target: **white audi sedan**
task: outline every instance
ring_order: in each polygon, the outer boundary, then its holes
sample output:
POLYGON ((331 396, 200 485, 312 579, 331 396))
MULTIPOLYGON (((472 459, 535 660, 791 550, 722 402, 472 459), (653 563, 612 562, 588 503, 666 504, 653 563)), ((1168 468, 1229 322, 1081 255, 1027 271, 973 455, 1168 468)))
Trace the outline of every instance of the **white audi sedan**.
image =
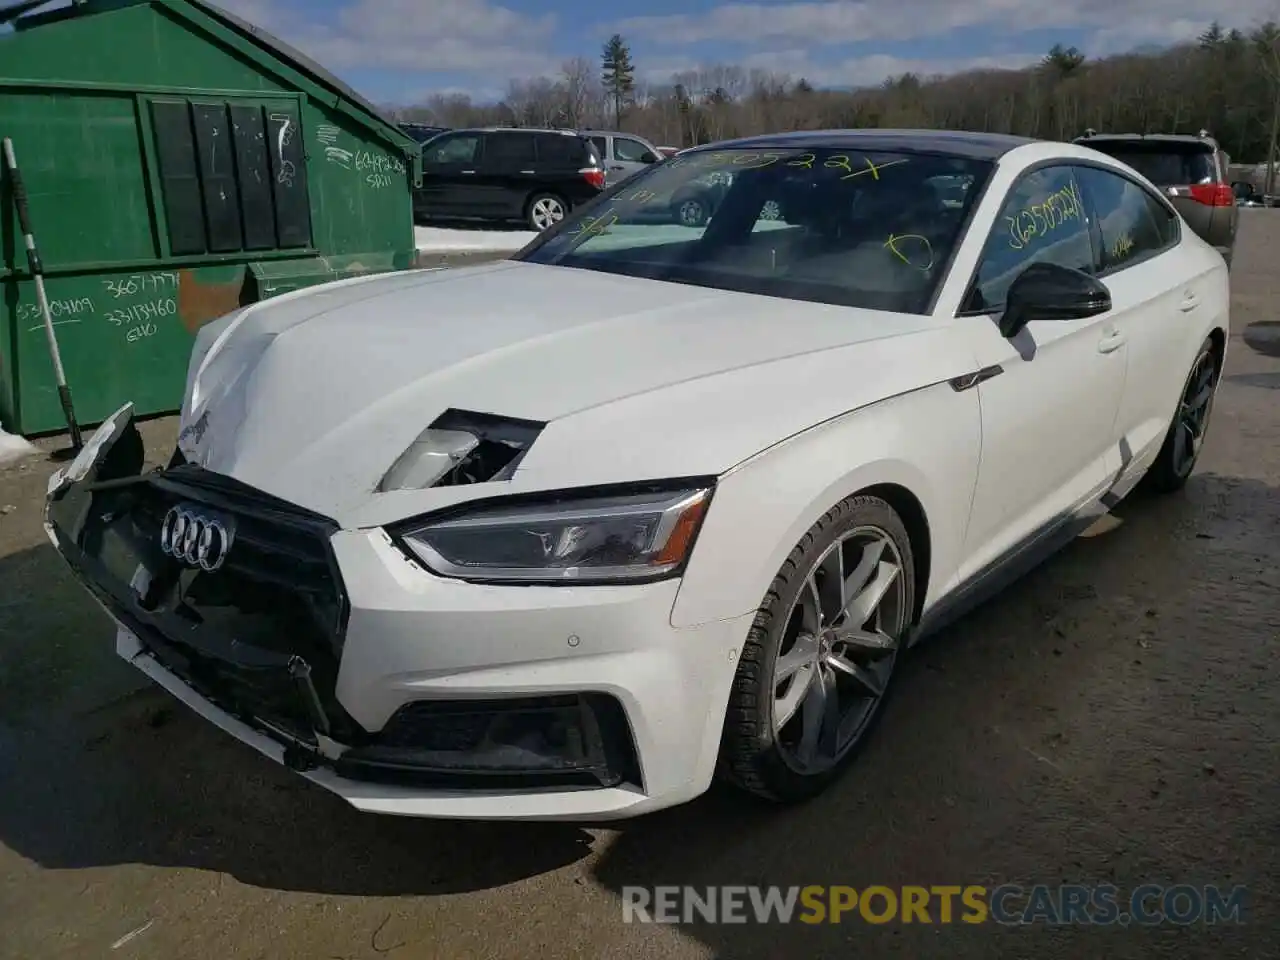
POLYGON ((503 263, 344 280, 245 307, 202 330, 191 362, 177 450, 167 468, 146 472, 130 406, 103 425, 76 461, 50 481, 47 526, 54 543, 115 620, 117 653, 213 723, 366 811, 426 817, 597 820, 632 816, 696 798, 719 776, 775 802, 799 801, 831 785, 869 734, 908 647, 1079 533, 1137 485, 1170 492, 1185 484, 1202 445, 1228 338, 1228 275, 1222 257, 1185 226, 1167 200, 1135 171, 1085 148, 990 134, 837 130, 759 137, 686 152, 605 193, 503 263), (689 181, 726 170, 732 182, 710 220, 694 228, 653 217, 689 181))

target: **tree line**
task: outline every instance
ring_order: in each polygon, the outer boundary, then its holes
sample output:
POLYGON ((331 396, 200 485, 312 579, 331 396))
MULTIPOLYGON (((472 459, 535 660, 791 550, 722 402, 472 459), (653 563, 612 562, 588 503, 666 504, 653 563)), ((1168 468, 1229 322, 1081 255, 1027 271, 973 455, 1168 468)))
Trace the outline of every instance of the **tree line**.
POLYGON ((628 44, 617 34, 606 43, 599 62, 581 56, 563 63, 557 76, 512 81, 499 103, 479 103, 464 95, 437 96, 420 105, 398 111, 401 117, 451 126, 490 125, 617 128, 640 134, 658 145, 687 146, 754 134, 784 130, 867 127, 968 129, 1063 140, 1085 132, 1194 133, 1207 129, 1236 162, 1266 162, 1280 123, 1280 24, 1270 21, 1247 32, 1214 25, 1195 41, 1162 50, 1089 59, 1074 47, 1054 46, 1039 64, 1020 70, 976 70, 948 76, 898 75, 871 89, 820 89, 806 79, 718 64, 674 75, 664 84, 638 80, 628 44))

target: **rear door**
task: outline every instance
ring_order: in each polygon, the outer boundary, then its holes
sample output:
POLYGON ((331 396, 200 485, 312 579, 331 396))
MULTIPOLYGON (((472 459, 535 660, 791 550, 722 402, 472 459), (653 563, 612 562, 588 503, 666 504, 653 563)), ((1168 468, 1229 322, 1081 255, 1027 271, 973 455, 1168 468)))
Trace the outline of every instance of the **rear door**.
POLYGON ((1184 220, 1196 233, 1221 251, 1231 246, 1234 218, 1234 199, 1230 206, 1216 203, 1213 188, 1224 181, 1218 171, 1215 153, 1211 145, 1196 141, 1138 140, 1090 140, 1087 145, 1111 156, 1135 169, 1165 193, 1184 220))
POLYGON ((1169 426, 1188 363, 1186 329, 1202 327, 1201 313, 1211 308, 1210 278, 1202 274, 1194 257, 1181 245, 1179 223, 1163 202, 1146 188, 1114 171, 1080 165, 1074 171, 1090 216, 1098 257, 1098 274, 1111 292, 1113 308, 1109 317, 1123 348, 1126 366, 1124 389, 1116 419, 1115 438, 1121 459, 1114 492, 1123 495, 1158 452, 1169 426))
POLYGON ((486 137, 484 157, 479 169, 481 202, 485 211, 485 216, 516 219, 523 217, 526 200, 539 184, 540 180, 534 134, 526 131, 505 130, 489 132, 486 137))

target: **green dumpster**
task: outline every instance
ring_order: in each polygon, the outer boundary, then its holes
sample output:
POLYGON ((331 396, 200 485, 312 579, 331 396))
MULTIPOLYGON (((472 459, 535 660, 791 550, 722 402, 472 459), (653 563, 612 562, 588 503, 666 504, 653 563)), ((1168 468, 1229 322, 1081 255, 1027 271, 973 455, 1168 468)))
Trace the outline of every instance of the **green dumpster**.
MULTIPOLYGON (((29 196, 32 225, 44 264, 47 292, 78 420, 96 424, 129 399, 143 415, 175 411, 180 404, 191 343, 200 326, 245 303, 351 275, 408 268, 415 264, 411 192, 420 175, 420 147, 368 102, 305 56, 206 0, 89 0, 45 11, 28 0, 0 8, 13 30, 0 35, 0 137, 11 137, 29 196)), ((31 435, 65 428, 7 173, 0 180, 0 423, 8 432, 31 435)))

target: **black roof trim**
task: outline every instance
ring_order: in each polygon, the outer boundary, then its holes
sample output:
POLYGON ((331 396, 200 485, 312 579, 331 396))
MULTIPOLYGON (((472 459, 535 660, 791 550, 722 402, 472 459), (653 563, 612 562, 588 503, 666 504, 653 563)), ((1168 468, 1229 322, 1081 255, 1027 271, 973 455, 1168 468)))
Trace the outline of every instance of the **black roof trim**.
POLYGON ((698 147, 697 151, 731 148, 756 149, 798 149, 809 148, 858 150, 864 152, 905 152, 942 154, 971 159, 994 161, 1018 147, 1038 142, 1034 139, 1000 134, 960 131, 868 129, 805 131, 755 136, 698 147))

